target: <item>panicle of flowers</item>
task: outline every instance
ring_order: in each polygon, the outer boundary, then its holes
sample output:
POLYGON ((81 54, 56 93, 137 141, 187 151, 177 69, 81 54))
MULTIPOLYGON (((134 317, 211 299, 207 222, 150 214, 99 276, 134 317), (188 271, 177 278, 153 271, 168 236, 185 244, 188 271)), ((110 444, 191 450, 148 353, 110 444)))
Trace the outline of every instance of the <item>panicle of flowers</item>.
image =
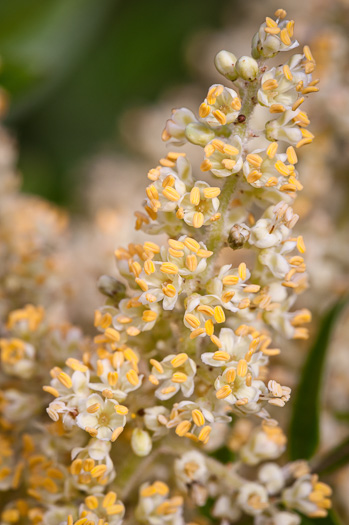
POLYGON ((3 375, 12 378, 1 394, 1 422, 5 429, 0 455, 0 484, 17 489, 21 482, 25 496, 6 505, 1 517, 1 525, 24 522, 50 525, 116 525, 142 523, 151 525, 195 525, 201 509, 210 500, 213 514, 224 525, 235 522, 244 514, 253 517, 255 525, 300 525, 299 511, 311 517, 327 516, 331 491, 302 461, 279 466, 275 461, 285 450, 286 438, 270 412, 287 404, 292 390, 269 376, 269 359, 282 351, 286 339, 306 339, 309 333, 304 325, 311 321, 308 309, 293 310, 297 296, 308 287, 302 235, 292 233, 299 216, 291 208, 298 191, 303 189, 296 166, 299 150, 312 142, 308 116, 301 107, 309 94, 318 91, 317 80, 311 79, 315 63, 308 45, 281 66, 268 68, 265 61, 280 52, 295 49, 294 21, 287 20, 283 8, 276 11, 275 19, 267 17, 252 40, 252 55, 237 58, 230 51, 220 51, 214 61, 225 82, 211 86, 196 113, 184 107, 174 110, 161 137, 178 148, 187 142, 202 148, 202 163, 194 169, 185 153, 170 150, 149 173, 143 212, 136 212, 136 228, 147 235, 161 233, 163 243, 147 239, 115 250, 118 277, 101 276, 98 285, 107 302, 94 313, 96 334, 92 342, 78 334, 76 344, 64 344, 71 339, 72 328, 65 330, 49 326, 42 309, 30 306, 10 314, 5 333, 0 343, 3 375), (13 432, 43 406, 29 388, 34 379, 44 383, 43 376, 47 373, 44 393, 51 396, 47 411, 52 424, 40 420, 40 428, 21 435, 22 443, 14 443, 13 432), (220 462, 206 452, 220 448, 219 434, 228 432, 234 418, 233 439, 239 443, 233 463, 220 462), (234 438, 234 432, 243 417, 254 416, 255 428, 246 440, 234 438), (222 248, 228 248, 226 264, 221 263, 222 248), (254 474, 247 475, 244 466, 254 467, 254 474), (28 386, 19 389, 17 380, 28 386))

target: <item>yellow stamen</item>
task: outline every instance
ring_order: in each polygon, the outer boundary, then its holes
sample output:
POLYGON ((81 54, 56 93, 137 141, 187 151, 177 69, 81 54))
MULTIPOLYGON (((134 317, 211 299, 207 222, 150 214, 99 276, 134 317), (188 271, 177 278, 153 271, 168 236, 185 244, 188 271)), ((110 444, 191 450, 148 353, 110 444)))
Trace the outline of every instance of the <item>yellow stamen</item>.
POLYGON ((173 368, 177 368, 183 365, 188 359, 188 355, 186 353, 182 353, 177 355, 171 360, 171 366, 172 364, 173 368))
POLYGON ((199 110, 199 114, 200 118, 204 118, 208 116, 211 110, 209 106, 204 102, 200 105, 199 110))
POLYGON ((198 318, 194 315, 189 313, 185 315, 185 321, 194 329, 199 327, 200 326, 200 322, 198 318))
POLYGON ((238 273, 241 280, 245 280, 247 276, 247 270, 246 265, 243 261, 239 266, 238 269, 238 273))
POLYGON ((111 437, 111 441, 113 442, 117 441, 116 440, 120 435, 123 432, 124 428, 122 427, 117 427, 113 432, 111 437))
POLYGON ((280 38, 282 42, 285 46, 290 46, 292 42, 289 34, 287 28, 283 28, 285 29, 282 29, 280 34, 280 38))
POLYGON ((219 196, 221 192, 221 189, 218 187, 209 187, 203 189, 204 197, 207 199, 211 199, 219 196))
POLYGON ((267 151, 267 155, 270 159, 274 158, 275 155, 277 151, 278 147, 278 143, 277 142, 273 142, 268 146, 267 151))
POLYGON ((193 227, 195 228, 199 228, 203 225, 204 221, 204 215, 200 212, 196 212, 193 217, 193 227))
POLYGON ((283 67, 283 71, 284 75, 287 80, 292 81, 293 77, 293 76, 289 67, 286 63, 283 67))
POLYGON ((146 321, 146 323, 155 321, 158 315, 155 311, 150 310, 146 310, 143 312, 142 319, 145 323, 146 321))
POLYGON ((246 360, 242 359, 240 359, 237 366, 237 375, 241 377, 245 377, 247 373, 248 370, 248 366, 246 360))
POLYGON ((231 384, 234 383, 234 382, 236 378, 236 370, 232 368, 228 370, 227 370, 226 374, 225 372, 226 381, 231 384))
POLYGON ((62 384, 64 386, 69 389, 70 388, 72 387, 72 380, 69 375, 64 372, 61 372, 57 377, 57 378, 62 384))
POLYGON ((163 273, 169 274, 172 275, 176 275, 178 272, 178 267, 174 263, 166 262, 167 263, 163 263, 160 267, 160 271, 163 273))
POLYGON ((87 412, 92 414, 97 412, 100 408, 100 404, 99 403, 95 403, 87 407, 87 412))
POLYGON ((175 431, 178 436, 182 437, 190 430, 191 426, 191 425, 190 421, 184 420, 178 424, 175 431))
POLYGON ((193 187, 190 193, 190 200, 191 204, 195 206, 199 205, 200 201, 200 189, 197 187, 193 187))
POLYGON ((214 317, 217 323, 221 323, 225 322, 225 314, 222 307, 218 305, 214 309, 214 317))
POLYGON ((257 168, 259 168, 261 165, 263 161, 263 159, 260 155, 256 154, 248 154, 246 157, 246 159, 249 163, 250 164, 257 168))
POLYGON ((188 377, 185 373, 179 372, 175 372, 172 376, 171 381, 175 383, 183 383, 187 381, 188 377))
POLYGON ((214 325, 211 319, 208 319, 205 323, 205 330, 208 336, 209 336, 213 335, 214 331, 214 325))
POLYGON ((137 373, 135 370, 131 369, 126 373, 126 377, 129 383, 133 385, 133 386, 137 386, 139 382, 139 378, 137 373))
POLYGON ((187 248, 195 253, 200 249, 200 244, 195 240, 189 237, 187 237, 184 242, 184 243, 187 248))
POLYGON ((225 385, 216 392, 216 395, 217 399, 223 399, 227 397, 232 393, 232 389, 228 386, 230 385, 225 385))
POLYGON ((180 194, 173 188, 169 186, 166 186, 162 192, 164 196, 165 197, 169 200, 173 202, 177 202, 180 198, 180 194))

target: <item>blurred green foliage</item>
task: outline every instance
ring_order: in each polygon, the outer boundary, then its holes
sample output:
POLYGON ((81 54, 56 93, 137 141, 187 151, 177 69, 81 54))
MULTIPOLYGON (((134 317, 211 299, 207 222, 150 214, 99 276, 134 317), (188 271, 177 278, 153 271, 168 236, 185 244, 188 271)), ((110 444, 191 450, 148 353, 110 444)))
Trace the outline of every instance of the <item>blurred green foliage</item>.
POLYGON ((293 409, 290 427, 289 448, 290 460, 305 459, 311 459, 317 450, 320 440, 320 420, 322 388, 323 388, 325 363, 332 338, 333 331, 338 321, 343 310, 348 304, 349 298, 345 296, 335 303, 327 312, 321 321, 320 327, 316 338, 307 356, 300 378, 293 402, 293 409))
POLYGON ((121 148, 117 132, 117 119, 125 109, 136 104, 155 100, 166 87, 183 83, 191 77, 184 60, 185 47, 189 37, 197 30, 218 26, 228 0, 222 0, 212 8, 212 2, 207 0, 178 0, 174 2, 153 0, 1 0, 0 5, 0 55, 2 59, 1 83, 10 94, 10 111, 6 120, 19 141, 20 169, 24 176, 24 190, 39 194, 61 203, 68 203, 72 184, 72 172, 80 160, 94 153, 104 143, 121 148))

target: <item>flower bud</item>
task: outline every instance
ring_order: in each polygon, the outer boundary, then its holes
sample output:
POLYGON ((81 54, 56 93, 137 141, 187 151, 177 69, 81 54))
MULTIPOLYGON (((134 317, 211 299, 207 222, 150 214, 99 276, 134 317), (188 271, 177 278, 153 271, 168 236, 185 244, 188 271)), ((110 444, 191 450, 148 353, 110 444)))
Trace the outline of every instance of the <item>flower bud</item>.
POLYGON ((251 49, 251 54, 254 59, 259 59, 261 56, 260 52, 258 48, 259 40, 259 32, 256 32, 252 40, 251 49))
POLYGON ((115 300, 121 300, 125 295, 126 288, 124 284, 112 277, 107 275, 102 275, 99 279, 97 285, 98 289, 102 294, 112 298, 115 300))
POLYGON ((248 241, 250 234, 249 229, 244 225, 239 224, 235 224, 231 229, 228 236, 228 246, 234 250, 242 248, 244 244, 248 241))
POLYGON ((141 429, 137 428, 132 432, 131 445, 133 450, 136 455, 141 457, 146 456, 151 452, 152 448, 152 443, 149 433, 141 429))
POLYGON ((234 54, 224 50, 222 50, 215 56, 214 63, 216 68, 218 72, 228 79, 232 81, 236 80, 237 76, 238 76, 236 71, 235 66, 237 59, 234 54))
POLYGON ((255 59, 249 56, 242 56, 237 60, 235 67, 238 74, 243 80, 251 81, 255 80, 258 74, 259 69, 258 64, 255 59))
POLYGON ((187 139, 192 143, 204 147, 209 142, 215 138, 215 132, 203 124, 199 123, 191 123, 186 126, 185 132, 187 139))

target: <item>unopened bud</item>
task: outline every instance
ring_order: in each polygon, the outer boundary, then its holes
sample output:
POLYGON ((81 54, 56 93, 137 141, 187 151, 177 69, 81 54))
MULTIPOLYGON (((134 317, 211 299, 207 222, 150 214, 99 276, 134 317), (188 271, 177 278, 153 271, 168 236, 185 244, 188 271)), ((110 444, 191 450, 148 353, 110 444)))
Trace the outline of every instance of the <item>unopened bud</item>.
POLYGON ((259 70, 258 65, 255 59, 249 56, 242 56, 237 60, 235 67, 238 74, 241 78, 248 81, 252 81, 256 79, 259 70))
POLYGON ((151 452, 152 448, 152 443, 149 433, 139 428, 135 428, 132 433, 131 444, 133 450, 136 455, 141 457, 146 456, 151 452))
POLYGON ((236 80, 237 76, 238 76, 236 71, 235 66, 237 59, 234 54, 224 50, 222 50, 215 56, 214 63, 216 68, 218 72, 228 79, 232 81, 236 80))
POLYGON ((98 289, 102 294, 112 298, 119 301, 125 296, 126 288, 124 284, 116 279, 108 275, 104 275, 99 278, 97 285, 98 289))
POLYGON ((204 147, 209 142, 215 138, 215 134, 213 130, 201 123, 191 123, 186 126, 185 132, 187 139, 192 143, 204 147))
POLYGON ((248 240, 250 236, 250 232, 246 226, 238 224, 235 224, 231 229, 228 236, 228 246, 234 250, 242 248, 243 246, 248 240))
POLYGON ((259 59, 261 56, 259 49, 259 32, 256 32, 252 40, 251 51, 252 57, 255 59, 259 59))

